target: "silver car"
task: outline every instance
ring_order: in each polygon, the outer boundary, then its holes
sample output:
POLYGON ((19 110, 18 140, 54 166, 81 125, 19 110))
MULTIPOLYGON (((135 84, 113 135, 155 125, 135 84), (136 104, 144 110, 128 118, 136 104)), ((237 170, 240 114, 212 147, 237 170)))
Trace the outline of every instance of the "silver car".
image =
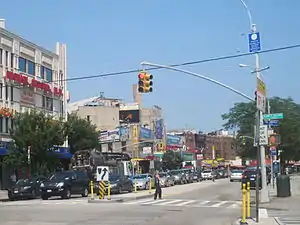
POLYGON ((237 181, 241 181, 242 179, 243 170, 232 170, 230 176, 230 182, 237 181))
POLYGON ((149 189, 150 182, 152 187, 154 186, 154 182, 153 178, 151 174, 138 174, 134 176, 133 175, 132 180, 134 185, 134 187, 135 185, 138 190, 145 190, 149 189))

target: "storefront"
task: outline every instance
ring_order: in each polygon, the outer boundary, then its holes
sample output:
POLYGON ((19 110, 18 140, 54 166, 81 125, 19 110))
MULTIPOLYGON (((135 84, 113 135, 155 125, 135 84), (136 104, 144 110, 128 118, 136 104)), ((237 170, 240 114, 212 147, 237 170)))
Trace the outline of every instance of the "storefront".
POLYGON ((139 130, 139 140, 140 144, 139 145, 140 155, 143 159, 144 158, 148 156, 150 156, 153 154, 154 150, 153 134, 152 130, 149 129, 144 127, 140 127, 139 130))

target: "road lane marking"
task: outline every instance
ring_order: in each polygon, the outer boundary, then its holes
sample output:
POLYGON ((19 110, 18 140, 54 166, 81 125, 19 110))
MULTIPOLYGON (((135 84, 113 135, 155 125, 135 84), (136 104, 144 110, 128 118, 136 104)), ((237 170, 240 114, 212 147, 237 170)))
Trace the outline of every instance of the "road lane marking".
POLYGON ((181 202, 185 200, 170 200, 172 201, 162 202, 164 203, 154 204, 157 205, 167 205, 172 204, 177 202, 181 202))
POLYGON ((126 202, 123 203, 126 204, 140 204, 148 202, 152 202, 154 200, 152 199, 146 199, 148 200, 143 199, 145 200, 141 200, 126 202))
POLYGON ((204 205, 210 202, 211 201, 203 201, 198 204, 200 205, 204 205))
POLYGON ((174 204, 177 206, 182 206, 187 205, 196 201, 197 200, 189 200, 191 201, 187 201, 182 203, 174 204))
POLYGON ((144 205, 156 205, 162 202, 168 201, 166 199, 162 199, 160 200, 153 200, 149 202, 143 203, 141 204, 144 205))
POLYGON ((225 201, 221 202, 214 204, 208 207, 219 207, 227 203, 229 201, 225 201))

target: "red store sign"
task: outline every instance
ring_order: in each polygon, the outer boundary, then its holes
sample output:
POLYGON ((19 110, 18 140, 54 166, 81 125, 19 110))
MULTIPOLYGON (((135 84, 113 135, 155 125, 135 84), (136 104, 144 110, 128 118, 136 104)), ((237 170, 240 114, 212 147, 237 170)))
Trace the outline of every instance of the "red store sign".
MULTIPOLYGON (((20 84, 26 85, 30 85, 31 87, 38 88, 44 91, 49 92, 51 93, 52 91, 49 84, 43 83, 35 79, 31 79, 31 83, 29 83, 29 77, 21 74, 17 74, 10 71, 7 71, 6 74, 6 79, 15 81, 20 84)), ((54 87, 54 94, 57 95, 62 96, 63 94, 61 89, 54 87)))

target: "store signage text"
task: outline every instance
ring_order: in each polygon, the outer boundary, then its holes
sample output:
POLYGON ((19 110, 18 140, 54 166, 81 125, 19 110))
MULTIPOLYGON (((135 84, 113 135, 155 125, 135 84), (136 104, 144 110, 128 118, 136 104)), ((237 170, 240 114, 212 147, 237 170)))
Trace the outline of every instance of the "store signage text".
MULTIPOLYGON (((29 77, 25 75, 19 74, 14 73, 10 71, 7 71, 6 74, 6 78, 10 80, 16 81, 18 83, 25 85, 30 85, 31 87, 38 88, 44 91, 52 93, 52 91, 49 84, 43 83, 35 79, 31 79, 31 82, 29 82, 29 77)), ((54 94, 57 95, 62 96, 62 94, 63 94, 61 89, 54 87, 54 94)))

